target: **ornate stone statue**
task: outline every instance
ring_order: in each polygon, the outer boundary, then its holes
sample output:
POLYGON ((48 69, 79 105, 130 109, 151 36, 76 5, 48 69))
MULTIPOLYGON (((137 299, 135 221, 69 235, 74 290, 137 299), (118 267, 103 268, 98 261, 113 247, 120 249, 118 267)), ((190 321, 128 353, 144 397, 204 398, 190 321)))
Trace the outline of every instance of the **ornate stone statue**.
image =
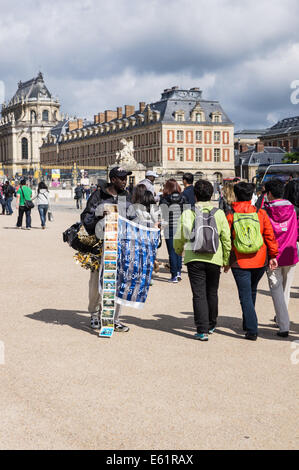
POLYGON ((134 152, 133 141, 128 141, 124 138, 122 138, 120 142, 121 143, 123 147, 120 151, 121 152, 116 152, 116 162, 118 165, 125 166, 137 165, 137 163, 134 157, 134 152))

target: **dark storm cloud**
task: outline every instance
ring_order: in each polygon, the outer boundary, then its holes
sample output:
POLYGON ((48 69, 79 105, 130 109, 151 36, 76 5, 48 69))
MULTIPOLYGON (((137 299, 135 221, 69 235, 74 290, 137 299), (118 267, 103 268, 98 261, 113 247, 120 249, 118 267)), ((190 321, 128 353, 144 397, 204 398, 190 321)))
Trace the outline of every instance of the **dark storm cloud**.
POLYGON ((283 112, 289 115, 299 114, 298 108, 290 103, 290 83, 299 77, 297 19, 299 15, 299 3, 295 0, 280 1, 274 0, 247 1, 223 0, 132 0, 128 1, 120 0, 68 0, 47 2, 43 0, 28 0, 22 3, 16 0, 8 2, 0 0, 0 48, 1 80, 5 82, 7 99, 13 94, 20 79, 24 81, 35 75, 41 69, 52 92, 60 97, 65 112, 89 117, 98 111, 127 103, 136 104, 139 100, 152 101, 160 98, 160 93, 164 88, 175 85, 183 87, 202 86, 205 97, 219 100, 237 126, 269 125, 275 117, 283 112))

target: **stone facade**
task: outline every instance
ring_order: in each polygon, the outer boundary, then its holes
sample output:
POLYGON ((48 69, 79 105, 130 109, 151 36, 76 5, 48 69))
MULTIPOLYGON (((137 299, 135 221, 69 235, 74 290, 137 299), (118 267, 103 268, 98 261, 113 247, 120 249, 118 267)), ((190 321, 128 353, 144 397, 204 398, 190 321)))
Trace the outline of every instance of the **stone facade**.
POLYGON ((40 73, 37 77, 24 83, 19 82, 17 91, 8 104, 3 103, 2 108, 2 116, 0 122, 0 162, 4 173, 9 176, 13 176, 17 173, 21 175, 31 171, 39 170, 40 166, 40 147, 51 129, 60 121, 60 106, 59 101, 52 96, 48 90, 44 82, 43 75, 40 73))
POLYGON ((187 171, 201 177, 206 177, 213 180, 234 176, 234 126, 217 101, 207 101, 202 98, 202 92, 197 88, 182 90, 174 87, 163 91, 160 101, 146 105, 143 101, 139 105, 139 109, 135 110, 134 106, 126 105, 124 110, 119 106, 116 111, 109 110, 99 113, 94 117, 94 122, 82 125, 82 121, 76 125, 69 126, 69 130, 58 136, 50 132, 41 149, 41 164, 44 168, 57 167, 69 167, 75 164, 80 168, 87 169, 93 167, 107 168, 116 163, 117 154, 121 149, 121 139, 133 142, 135 161, 146 168, 156 171, 162 175, 180 175, 187 171))

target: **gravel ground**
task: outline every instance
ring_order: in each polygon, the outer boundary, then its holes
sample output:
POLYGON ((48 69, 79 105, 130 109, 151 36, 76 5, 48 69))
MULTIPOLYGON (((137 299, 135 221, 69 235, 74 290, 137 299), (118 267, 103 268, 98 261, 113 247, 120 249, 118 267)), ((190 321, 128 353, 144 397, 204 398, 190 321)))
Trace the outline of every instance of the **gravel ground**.
MULTIPOLYGON (((88 273, 74 263, 72 250, 62 242, 62 232, 80 217, 72 202, 60 201, 54 207, 55 220, 42 232, 37 209, 33 210, 33 227, 31 231, 15 229, 16 216, 0 216, 1 274, 0 340, 5 348, 5 362, 0 367, 1 380, 0 419, 0 449, 150 449, 294 449, 298 447, 299 309, 299 267, 296 272, 290 303, 291 331, 288 339, 277 338, 273 320, 274 312, 265 276, 260 285, 257 306, 261 335, 256 343, 243 340, 240 308, 235 285, 231 274, 221 275, 219 326, 207 344, 194 340, 191 293, 185 269, 182 282, 176 286, 168 284, 169 273, 162 271, 157 275, 144 310, 123 309, 122 319, 131 329, 129 333, 116 333, 111 340, 101 339, 90 329, 87 308, 88 273)), ((165 244, 159 252, 159 259, 167 259, 165 244)))

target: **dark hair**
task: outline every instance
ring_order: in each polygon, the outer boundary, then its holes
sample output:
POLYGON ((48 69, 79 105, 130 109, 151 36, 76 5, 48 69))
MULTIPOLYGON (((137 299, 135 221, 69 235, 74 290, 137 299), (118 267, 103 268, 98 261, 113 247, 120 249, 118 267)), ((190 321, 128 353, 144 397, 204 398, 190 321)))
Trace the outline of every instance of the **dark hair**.
POLYGON ((164 186, 163 195, 164 197, 168 195, 170 195, 176 192, 179 193, 181 193, 181 188, 177 181, 175 179, 171 178, 172 179, 167 180, 164 186))
POLYGON ((209 181, 200 179, 196 182, 194 187, 194 191, 195 195, 197 201, 202 201, 202 202, 211 200, 214 190, 213 191, 213 186, 209 181))
POLYGON ((26 185, 26 179, 22 179, 20 182, 20 184, 21 186, 26 185))
POLYGON ((237 200, 238 201, 242 202, 243 201, 251 201, 254 192, 255 186, 255 185, 251 183, 241 182, 234 186, 234 190, 237 200))
POLYGON ((299 180, 295 179, 288 182, 285 187, 284 194, 284 198, 290 201, 294 206, 299 207, 299 180))
POLYGON ((41 181, 38 186, 38 194, 39 194, 41 189, 45 189, 48 190, 48 186, 44 183, 46 182, 41 181))
POLYGON ((284 189, 284 184, 281 180, 277 179, 271 179, 265 183, 265 189, 267 193, 272 192, 270 193, 274 196, 273 197, 278 199, 283 197, 284 189))
POLYGON ((146 186, 143 184, 139 184, 133 189, 132 198, 131 200, 132 204, 143 204, 145 192, 146 192, 146 186))
POLYGON ((156 204, 155 201, 155 199, 151 191, 146 190, 144 194, 143 203, 143 204, 146 208, 149 213, 150 211, 150 206, 154 204, 156 204))
POLYGON ((184 180, 188 183, 186 184, 191 184, 189 185, 193 184, 194 180, 194 176, 190 173, 185 173, 183 176, 183 182, 184 180))

